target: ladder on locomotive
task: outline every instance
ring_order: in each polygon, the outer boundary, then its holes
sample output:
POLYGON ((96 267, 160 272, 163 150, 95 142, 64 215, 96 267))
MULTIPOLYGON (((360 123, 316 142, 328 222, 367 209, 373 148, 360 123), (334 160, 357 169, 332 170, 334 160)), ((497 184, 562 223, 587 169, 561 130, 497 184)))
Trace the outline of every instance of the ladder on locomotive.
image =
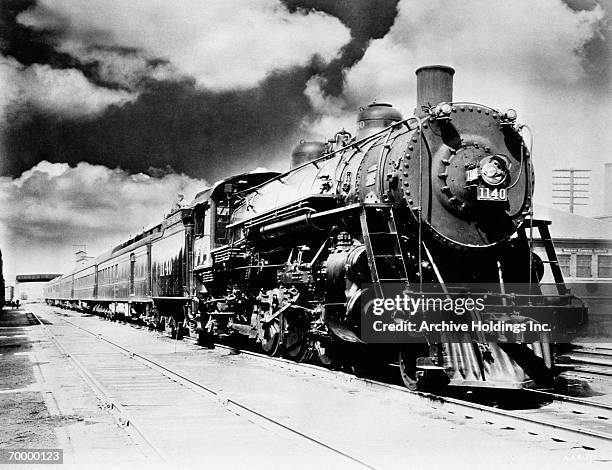
MULTIPOLYGON (((551 270, 556 287, 559 295, 564 295, 569 293, 568 289, 565 283, 562 272, 551 235, 548 226, 550 222, 546 220, 537 219, 533 219, 532 223, 534 228, 538 230, 546 255, 548 259, 541 261, 544 263, 550 265, 551 270)), ((530 225, 527 221, 519 230, 519 236, 528 241, 529 237, 526 229, 530 225)))
POLYGON ((385 205, 365 205, 361 211, 360 220, 368 263, 371 273, 373 286, 377 297, 385 297, 385 284, 393 283, 397 284, 401 283, 408 285, 409 283, 403 250, 397 230, 394 211, 392 207, 385 205))

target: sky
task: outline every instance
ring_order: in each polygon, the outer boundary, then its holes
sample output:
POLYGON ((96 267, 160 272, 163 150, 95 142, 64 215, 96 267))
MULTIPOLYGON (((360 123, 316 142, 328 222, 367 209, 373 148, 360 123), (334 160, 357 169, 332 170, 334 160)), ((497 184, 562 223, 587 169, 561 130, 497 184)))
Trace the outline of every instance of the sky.
POLYGON ((206 185, 232 173, 263 167, 278 171, 288 169, 290 151, 302 139, 326 139, 343 127, 353 131, 357 109, 374 100, 391 102, 407 116, 414 110, 416 87, 414 71, 423 64, 442 63, 456 68, 454 99, 476 101, 498 108, 512 107, 533 132, 537 203, 551 205, 551 169, 570 166, 591 169, 591 204, 580 211, 587 216, 603 214, 603 163, 612 162, 611 101, 612 44, 610 38, 612 0, 516 0, 508 3, 491 0, 206 0, 130 0, 1 0, 0 5, 0 244, 4 257, 6 277, 29 272, 62 272, 73 266, 73 245, 87 244, 90 254, 97 254, 133 234, 160 221, 180 193, 187 200, 206 185))

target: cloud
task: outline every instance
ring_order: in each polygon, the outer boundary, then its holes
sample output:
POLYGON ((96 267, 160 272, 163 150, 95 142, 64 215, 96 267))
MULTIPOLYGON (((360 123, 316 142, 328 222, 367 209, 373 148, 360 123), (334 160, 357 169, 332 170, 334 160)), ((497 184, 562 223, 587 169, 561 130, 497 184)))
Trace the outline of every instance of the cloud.
POLYGON ((108 53, 108 48, 127 47, 141 50, 143 55, 169 61, 179 74, 194 77, 199 85, 210 90, 223 90, 254 87, 273 71, 307 65, 316 57, 324 62, 329 62, 337 56, 342 46, 350 40, 350 32, 338 19, 320 12, 299 10, 292 13, 279 1, 265 0, 215 0, 204 2, 197 0, 184 0, 177 2, 162 0, 89 0, 85 9, 80 0, 39 0, 36 7, 20 14, 18 18, 22 24, 41 30, 49 29, 61 32, 59 47, 85 59, 96 51, 92 46, 101 47, 106 53, 97 54, 95 59, 101 62, 114 62, 118 55, 108 53))
MULTIPOLYGON (((372 41, 362 60, 345 73, 345 85, 342 95, 330 97, 316 76, 308 83, 307 94, 312 105, 325 119, 304 122, 304 127, 313 129, 314 137, 320 136, 327 125, 345 123, 352 126, 359 106, 367 105, 373 99, 390 102, 406 115, 412 114, 416 101, 416 69, 421 65, 444 64, 456 68, 454 100, 477 101, 495 107, 514 107, 521 121, 529 124, 534 131, 537 184, 536 194, 544 204, 550 204, 550 170, 568 165, 594 169, 594 188, 598 187, 604 161, 609 161, 609 150, 612 146, 610 108, 610 13, 599 3, 570 7, 560 0, 493 2, 485 0, 468 0, 460 2, 437 0, 418 2, 403 0, 398 7, 399 13, 389 33, 382 38, 372 41), (607 70, 600 64, 608 64, 607 70)), ((594 214, 600 213, 596 191, 592 196, 594 214)))
POLYGON ((134 94, 120 90, 114 90, 97 86, 91 82, 79 71, 75 69, 55 69, 45 64, 36 64, 25 66, 10 58, 0 56, 0 127, 6 119, 8 114, 12 109, 17 110, 26 106, 32 106, 53 114, 68 117, 96 115, 111 105, 122 105, 136 98, 134 94))
POLYGON ((156 178, 145 174, 129 174, 122 170, 84 163, 73 166, 63 163, 51 163, 43 161, 16 178, 0 177, 0 205, 3 209, 0 215, 0 242, 6 262, 7 272, 14 274, 34 269, 60 272, 72 267, 72 244, 88 244, 90 254, 98 254, 124 239, 160 222, 180 193, 185 196, 185 201, 190 201, 207 183, 181 174, 170 173, 156 178))
POLYGON ((489 99, 502 98, 507 90, 534 87, 541 89, 574 85, 586 77, 584 66, 584 50, 587 43, 604 32, 606 12, 599 4, 591 10, 574 11, 559 0, 541 0, 536 3, 526 0, 496 3, 494 13, 489 7, 491 3, 486 0, 471 0, 449 3, 442 0, 435 0, 418 4, 405 1, 400 4, 398 17, 389 34, 371 44, 363 60, 347 74, 347 85, 353 97, 369 95, 378 90, 385 90, 404 103, 407 97, 406 87, 414 84, 414 71, 419 65, 440 63, 455 66, 462 75, 467 77, 462 91, 482 95, 489 99))

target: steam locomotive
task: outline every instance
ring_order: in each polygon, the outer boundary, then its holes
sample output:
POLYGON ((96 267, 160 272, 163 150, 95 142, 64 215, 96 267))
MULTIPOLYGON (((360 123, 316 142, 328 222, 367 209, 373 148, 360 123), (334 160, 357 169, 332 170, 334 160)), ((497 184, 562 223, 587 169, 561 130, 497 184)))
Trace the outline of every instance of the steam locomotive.
MULTIPOLYGON (((297 361, 317 360, 326 365, 351 364, 355 367, 387 361, 397 363, 403 383, 412 388, 429 384, 511 388, 552 385, 555 372, 554 359, 556 343, 567 338, 545 331, 523 335, 500 333, 413 333, 392 341, 371 340, 372 302, 397 292, 417 298, 428 296, 446 300, 481 296, 485 309, 467 315, 480 321, 501 320, 509 324, 552 323, 567 333, 586 322, 586 308, 565 286, 546 221, 535 219, 531 210, 534 180, 530 151, 523 136, 527 126, 517 125, 515 110, 498 111, 482 104, 452 101, 453 68, 428 65, 417 70, 417 105, 414 115, 406 119, 387 103, 373 103, 359 112, 355 137, 343 129, 327 142, 303 142, 293 151, 291 169, 285 173, 248 173, 232 176, 199 193, 190 205, 176 208, 160 223, 74 271, 50 282, 46 289, 46 302, 97 312, 111 317, 118 315, 135 318, 179 336, 187 332, 205 342, 218 337, 240 335, 258 344, 269 355, 282 355, 297 361), (554 292, 543 292, 539 283, 547 266, 555 276, 554 292), (546 248, 547 260, 540 259, 532 250, 536 232, 546 248)), ((395 324, 407 321, 397 309, 387 312, 385 319, 395 324)), ((417 313, 422 320, 432 315, 421 308, 417 313)))

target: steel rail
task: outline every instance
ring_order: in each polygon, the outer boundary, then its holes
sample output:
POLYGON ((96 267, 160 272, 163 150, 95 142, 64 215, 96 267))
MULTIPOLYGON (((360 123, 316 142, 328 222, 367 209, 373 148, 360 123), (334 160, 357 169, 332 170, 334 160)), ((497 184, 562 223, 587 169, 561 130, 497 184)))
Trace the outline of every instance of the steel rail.
POLYGON ((612 404, 610 404, 594 401, 581 399, 581 398, 564 395, 557 393, 540 390, 528 389, 524 389, 524 391, 530 394, 534 395, 538 395, 544 397, 552 398, 558 401, 571 403, 583 405, 589 407, 612 411, 612 404))
POLYGON ((237 408, 257 418, 261 419, 282 429, 329 450, 366 468, 376 470, 376 467, 333 446, 324 442, 317 438, 262 413, 235 399, 228 397, 221 393, 164 365, 153 359, 133 351, 108 339, 101 335, 61 317, 64 322, 89 334, 95 338, 108 344, 117 349, 130 358, 138 360, 143 364, 153 369, 193 390, 199 391, 203 390, 217 398, 226 408, 231 409, 228 405, 232 405, 237 408))
POLYGON ((150 449, 163 465, 167 466, 171 461, 162 451, 154 446, 142 430, 137 420, 134 420, 130 413, 116 400, 112 398, 112 394, 94 377, 90 374, 86 367, 67 349, 57 337, 35 313, 31 312, 34 317, 39 323, 51 341, 61 353, 64 356, 71 362, 77 372, 94 393, 99 401, 103 403, 104 407, 112 413, 120 427, 129 429, 135 431, 136 437, 133 433, 127 432, 130 437, 138 443, 143 444, 150 449))
MULTIPOLYGON (((216 347, 258 358, 267 361, 281 363, 285 366, 289 366, 298 371, 308 370, 328 377, 341 378, 349 382, 359 382, 427 399, 435 404, 447 404, 480 412, 520 421, 542 427, 557 430, 575 435, 579 435, 612 443, 612 434, 587 429, 546 420, 517 413, 511 411, 480 404, 468 401, 427 392, 410 390, 404 387, 372 379, 360 377, 344 372, 331 370, 324 367, 311 364, 298 363, 287 359, 265 355, 215 342, 216 347)), ((151 359, 133 352, 93 332, 62 318, 66 322, 102 340, 112 344, 126 353, 132 355, 157 366, 180 378, 212 393, 216 392, 197 382, 182 376, 151 359)), ((594 406, 591 402, 581 404, 587 406, 594 406)), ((245 410, 250 410, 248 406, 244 405, 245 410)), ((608 405, 598 403, 604 407, 608 405)), ((266 418, 274 422, 272 418, 266 418)), ((285 424, 280 426, 285 428, 285 424)), ((572 398, 559 395, 566 398, 572 398)))
MULTIPOLYGON (((333 371, 323 367, 310 364, 297 363, 283 358, 273 357, 221 344, 215 343, 216 347, 240 352, 242 354, 253 356, 261 359, 279 362, 297 368, 307 368, 322 373, 337 376, 344 376, 349 381, 365 383, 413 395, 417 395, 439 403, 444 402, 458 406, 462 406, 503 416, 572 433, 608 441, 612 441, 612 434, 575 427, 530 417, 509 411, 468 401, 427 392, 415 391, 399 386, 368 378, 359 377, 340 371, 333 371)), ((522 389, 527 392, 554 398, 558 400, 580 404, 584 406, 612 411, 612 405, 599 402, 593 402, 550 392, 536 390, 522 389)))

